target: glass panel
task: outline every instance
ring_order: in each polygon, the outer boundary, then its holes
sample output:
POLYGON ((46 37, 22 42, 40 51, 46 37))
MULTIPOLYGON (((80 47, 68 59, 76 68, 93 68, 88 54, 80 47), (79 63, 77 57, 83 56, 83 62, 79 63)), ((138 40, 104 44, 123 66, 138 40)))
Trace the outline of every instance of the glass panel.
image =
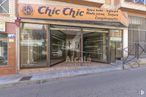
POLYGON ((3 65, 7 65, 7 58, 8 60, 7 56, 8 52, 7 54, 8 48, 8 43, 7 38, 7 34, 0 34, 0 66, 3 65))
POLYGON ((3 8, 5 12, 9 12, 9 0, 6 0, 2 5, 3 8))
POLYGON ((135 0, 135 4, 136 3, 144 4, 144 0, 135 0))
POLYGON ((107 44, 106 37, 107 33, 101 32, 86 32, 86 35, 84 31, 84 38, 83 36, 84 46, 84 57, 87 58, 91 58, 92 61, 107 62, 107 54, 106 56, 107 48, 107 44))
POLYGON ((51 55, 50 53, 51 57, 51 63, 52 65, 65 60, 65 56, 64 58, 65 54, 65 34, 63 32, 56 30, 51 30, 51 35, 50 33, 51 37, 51 45, 50 43, 51 49, 51 55))
POLYGON ((132 2, 140 4, 145 4, 146 1, 144 0, 126 0, 124 1, 132 2))
POLYGON ((81 50, 80 46, 81 34, 81 30, 77 28, 73 27, 63 26, 58 26, 54 25, 50 28, 51 30, 51 65, 53 65, 61 62, 65 62, 65 64, 67 63, 76 62, 80 62, 81 53, 80 52, 80 48, 81 50))
POLYGON ((21 44, 20 50, 21 56, 20 54, 21 58, 21 67, 38 67, 47 66, 47 48, 46 50, 47 42, 47 35, 45 31, 45 26, 40 24, 30 24, 24 23, 22 27, 21 36, 20 34, 21 38, 20 42, 21 44))
POLYGON ((130 21, 128 29, 129 29, 128 32, 129 46, 129 54, 135 54, 137 52, 136 49, 133 48, 136 48, 135 43, 139 43, 140 44, 142 48, 146 48, 146 42, 145 44, 146 40, 146 18, 142 17, 133 16, 129 16, 130 21))
POLYGON ((117 60, 120 60, 122 57, 122 46, 123 48, 122 43, 122 31, 120 30, 110 30, 110 47, 111 51, 110 49, 111 53, 111 62, 113 62, 117 60))
POLYGON ((0 0, 0 5, 1 3, 0 9, 0 13, 8 13, 9 11, 9 0, 0 0))

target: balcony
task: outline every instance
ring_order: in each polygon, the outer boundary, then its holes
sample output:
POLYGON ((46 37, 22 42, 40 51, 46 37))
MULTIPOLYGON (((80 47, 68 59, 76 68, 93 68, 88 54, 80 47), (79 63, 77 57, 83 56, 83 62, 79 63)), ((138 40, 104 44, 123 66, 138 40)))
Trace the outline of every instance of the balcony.
MULTIPOLYGON (((57 1, 70 3, 75 4, 88 6, 99 7, 101 7, 105 2, 105 0, 54 0, 52 1, 57 1)), ((50 1, 51 1, 52 0, 50 0, 50 1)))
POLYGON ((146 0, 143 0, 143 2, 139 0, 140 1, 136 0, 137 1, 133 0, 121 0, 120 5, 119 3, 119 8, 122 10, 130 12, 134 13, 133 12, 142 14, 146 14, 146 0))

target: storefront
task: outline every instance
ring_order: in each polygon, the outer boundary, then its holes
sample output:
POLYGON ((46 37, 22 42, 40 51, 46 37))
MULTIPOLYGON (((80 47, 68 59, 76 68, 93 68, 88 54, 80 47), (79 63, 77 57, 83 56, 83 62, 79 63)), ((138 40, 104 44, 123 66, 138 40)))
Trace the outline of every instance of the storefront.
POLYGON ((17 72, 16 59, 16 31, 17 27, 15 23, 16 18, 15 15, 15 8, 16 0, 1 0, 0 3, 0 76, 5 75, 11 74, 15 74, 17 72))
POLYGON ((98 62, 109 63, 114 62, 119 59, 120 60, 124 55, 122 49, 126 46, 128 42, 126 30, 128 25, 128 20, 124 15, 124 13, 120 11, 94 8, 85 8, 87 7, 82 8, 59 6, 54 6, 34 4, 19 4, 18 9, 18 13, 20 25, 20 31, 18 39, 18 64, 20 64, 20 68, 41 67, 46 67, 55 65, 64 62, 65 64, 70 63, 77 63, 98 62), (123 38, 126 39, 123 42, 123 38))

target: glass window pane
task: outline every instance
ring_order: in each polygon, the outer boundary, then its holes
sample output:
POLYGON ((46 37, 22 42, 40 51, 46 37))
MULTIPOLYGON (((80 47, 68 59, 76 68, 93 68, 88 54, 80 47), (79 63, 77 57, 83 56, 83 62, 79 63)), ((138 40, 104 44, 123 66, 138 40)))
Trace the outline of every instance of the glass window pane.
POLYGON ((0 66, 3 65, 7 65, 7 50, 8 52, 7 48, 8 44, 7 39, 7 34, 0 34, 0 66))
POLYGON ((0 13, 8 13, 9 11, 9 0, 0 0, 0 5, 1 3, 0 9, 0 13))
POLYGON ((130 2, 134 2, 134 0, 124 0, 130 2))
POLYGON ((111 53, 111 61, 113 62, 118 59, 121 59, 122 57, 122 31, 120 30, 110 30, 110 45, 111 51, 110 49, 111 53))
POLYGON ((7 0, 2 4, 2 8, 3 7, 5 12, 9 12, 9 0, 7 0))
MULTIPOLYGON (((91 61, 103 62, 107 62, 107 54, 106 56, 107 50, 106 52, 107 46, 107 40, 106 42, 107 33, 104 33, 104 31, 102 32, 103 31, 99 29, 93 32, 91 32, 93 30, 89 30, 91 31, 89 32, 84 32, 83 36, 84 44, 83 43, 84 47, 84 56, 87 60, 87 58, 91 58, 91 61)), ((85 31, 84 29, 83 31, 85 31)))
MULTIPOLYGON (((68 63, 67 64, 73 61, 79 63, 81 55, 80 57, 80 51, 81 29, 77 27, 64 26, 52 25, 51 26, 51 53, 51 65, 61 62, 63 62, 64 61, 68 63)), ((62 63, 62 64, 66 64, 66 63, 62 63)))
POLYGON ((20 50, 21 56, 20 54, 21 58, 21 67, 40 67, 47 66, 47 62, 46 64, 47 58, 47 36, 45 28, 45 26, 41 24, 27 24, 27 23, 23 25, 21 33, 21 45, 20 49, 22 50, 20 50))
POLYGON ((144 0, 135 0, 135 4, 136 3, 144 4, 144 0))
POLYGON ((5 13, 5 12, 1 6, 0 7, 0 13, 5 13))

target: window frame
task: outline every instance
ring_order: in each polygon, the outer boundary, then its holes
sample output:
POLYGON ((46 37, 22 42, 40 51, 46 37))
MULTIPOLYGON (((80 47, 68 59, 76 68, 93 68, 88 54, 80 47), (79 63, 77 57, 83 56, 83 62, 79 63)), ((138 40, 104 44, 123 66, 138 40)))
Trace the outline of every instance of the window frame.
POLYGON ((125 0, 125 2, 131 2, 137 4, 139 4, 146 5, 146 0, 144 0, 144 3, 137 3, 136 0, 128 1, 130 0, 125 0))
POLYGON ((0 8, 2 9, 2 13, 1 11, 0 14, 8 14, 10 11, 10 5, 9 7, 10 0, 3 0, 0 4, 0 8), (8 5, 7 7, 8 7, 8 11, 7 8, 4 7, 3 4, 5 3, 8 2, 7 6, 8 5))
POLYGON ((0 67, 3 67, 8 66, 8 56, 9 58, 8 53, 9 52, 8 48, 9 44, 8 46, 9 42, 8 39, 8 33, 0 33, 1 34, 6 35, 7 37, 5 37, 1 39, 0 40, 0 41, 4 41, 2 40, 7 41, 7 58, 6 62, 7 60, 6 64, 0 65, 0 67))

